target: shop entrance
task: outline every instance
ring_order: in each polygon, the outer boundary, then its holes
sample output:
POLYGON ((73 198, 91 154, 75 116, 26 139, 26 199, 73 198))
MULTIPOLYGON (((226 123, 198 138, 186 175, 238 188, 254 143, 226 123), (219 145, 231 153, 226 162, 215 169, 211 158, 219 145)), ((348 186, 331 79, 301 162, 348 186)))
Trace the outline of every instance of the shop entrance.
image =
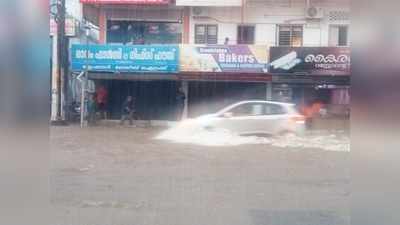
POLYGON ((306 85, 302 84, 283 84, 273 84, 273 101, 285 101, 293 103, 297 105, 300 110, 302 110, 305 108, 310 107, 314 104, 319 104, 323 105, 326 110, 328 114, 341 117, 348 117, 350 108, 350 95, 348 86, 324 85, 310 84, 306 85))
POLYGON ((175 120, 176 116, 176 94, 179 87, 179 82, 173 81, 138 81, 116 80, 96 80, 96 88, 104 86, 108 93, 107 100, 107 104, 106 108, 109 119, 117 120, 121 118, 122 105, 127 96, 133 96, 136 100, 136 107, 137 115, 139 120, 175 120))
POLYGON ((195 117, 201 115, 215 112, 229 105, 239 101, 248 100, 266 100, 266 83, 256 83, 234 82, 209 82, 193 81, 189 82, 188 115, 190 117, 195 117))

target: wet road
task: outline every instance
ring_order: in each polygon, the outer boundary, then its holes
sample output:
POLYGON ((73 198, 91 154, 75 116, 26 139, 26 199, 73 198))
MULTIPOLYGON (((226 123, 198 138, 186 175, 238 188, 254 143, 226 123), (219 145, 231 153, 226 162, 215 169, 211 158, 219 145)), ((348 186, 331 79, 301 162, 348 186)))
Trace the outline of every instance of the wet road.
POLYGON ((350 225, 349 210, 349 152, 326 151, 319 149, 293 148, 275 147, 263 144, 222 147, 207 147, 188 144, 174 144, 164 141, 152 139, 161 131, 155 129, 120 127, 101 127, 80 129, 74 126, 68 127, 51 127, 52 162, 51 197, 55 212, 55 219, 59 225, 181 225, 193 224, 204 225, 277 225, 285 224, 308 225, 350 225))

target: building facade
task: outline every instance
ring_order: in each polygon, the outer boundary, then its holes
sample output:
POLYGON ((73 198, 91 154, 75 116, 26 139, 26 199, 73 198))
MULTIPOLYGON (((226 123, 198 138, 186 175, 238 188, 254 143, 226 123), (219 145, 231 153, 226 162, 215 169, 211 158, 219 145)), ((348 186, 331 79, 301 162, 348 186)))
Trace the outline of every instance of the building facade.
MULTIPOLYGON (((80 99, 80 83, 76 78, 78 73, 71 73, 68 63, 65 63, 65 69, 58 70, 62 63, 59 62, 58 54, 59 48, 58 37, 58 25, 55 19, 57 5, 61 2, 56 0, 50 0, 50 6, 51 12, 49 26, 50 24, 51 56, 50 62, 51 66, 51 121, 58 120, 57 116, 60 111, 62 119, 68 119, 69 107, 71 103, 80 99), (59 95, 61 95, 61 108, 58 107, 59 95), (69 75, 64 76, 65 73, 69 75)), ((86 35, 86 31, 84 27, 85 23, 83 15, 83 4, 78 0, 65 0, 65 44, 69 50, 75 44, 79 44, 88 42, 91 44, 97 44, 99 40, 99 29, 92 29, 88 35, 86 35)), ((67 60, 68 62, 68 56, 66 56, 67 60)))
MULTIPOLYGON (((98 43, 104 46, 124 46, 124 51, 139 52, 142 56, 148 47, 156 53, 162 52, 162 46, 168 46, 179 51, 177 70, 154 70, 116 69, 90 69, 90 77, 96 85, 106 87, 108 91, 108 110, 111 118, 117 119, 120 115, 120 105, 126 96, 131 95, 136 96, 139 114, 142 119, 167 120, 174 120, 177 88, 182 87, 187 97, 185 103, 185 116, 192 117, 213 111, 233 102, 246 99, 261 99, 285 101, 291 101, 301 105, 307 105, 317 101, 340 108, 347 108, 349 101, 350 71, 349 47, 350 43, 349 14, 350 7, 349 0, 174 0, 95 0, 81 0, 83 7, 83 17, 99 28, 99 36, 98 43), (291 56, 291 60, 277 67, 277 63, 291 56), (309 54, 319 57, 310 60, 309 54), (322 62, 319 55, 323 57, 322 62), (311 63, 315 68, 310 67, 311 63)), ((159 65, 159 61, 155 61, 148 64, 159 65)))

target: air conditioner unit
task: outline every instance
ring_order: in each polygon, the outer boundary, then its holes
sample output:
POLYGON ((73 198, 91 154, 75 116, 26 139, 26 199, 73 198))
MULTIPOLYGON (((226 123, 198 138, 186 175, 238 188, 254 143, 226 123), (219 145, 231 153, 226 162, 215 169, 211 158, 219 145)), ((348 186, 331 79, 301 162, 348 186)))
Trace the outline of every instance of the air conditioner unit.
POLYGON ((322 7, 320 7, 310 6, 306 8, 305 15, 307 19, 322 19, 324 16, 324 12, 322 7))
POLYGON ((199 17, 207 17, 208 15, 208 9, 205 7, 192 7, 192 16, 199 17))

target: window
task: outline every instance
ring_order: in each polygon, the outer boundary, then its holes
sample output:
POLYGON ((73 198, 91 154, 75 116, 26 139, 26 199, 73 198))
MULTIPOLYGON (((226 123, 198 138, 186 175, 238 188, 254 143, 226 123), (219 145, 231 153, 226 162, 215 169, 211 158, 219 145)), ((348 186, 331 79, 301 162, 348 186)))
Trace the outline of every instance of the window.
POLYGON ((332 46, 347 46, 348 44, 348 26, 338 25, 332 25, 331 27, 330 25, 329 36, 329 45, 332 46))
POLYGON ((247 104, 240 105, 236 107, 229 111, 231 112, 233 117, 252 116, 273 115, 284 114, 286 113, 282 106, 275 104, 255 103, 245 103, 247 104))
POLYGON ((243 104, 236 107, 231 110, 230 110, 232 114, 233 117, 250 116, 257 116, 262 115, 264 114, 263 105, 260 103, 245 103, 247 104, 243 104))
POLYGON ((237 43, 240 44, 254 44, 254 39, 255 27, 253 26, 247 26, 242 25, 238 26, 238 32, 237 43))
POLYGON ((218 40, 218 29, 217 25, 209 25, 203 24, 201 25, 195 25, 195 43, 198 44, 217 44, 218 40))
POLYGON ((275 104, 266 104, 265 107, 265 115, 274 115, 285 114, 286 112, 282 106, 275 104))
POLYGON ((116 21, 109 20, 107 23, 107 43, 114 44, 128 44, 126 45, 135 44, 177 44, 181 43, 182 30, 182 26, 180 23, 166 22, 123 21, 116 21))
POLYGON ((281 46, 292 46, 297 47, 302 46, 303 42, 303 27, 300 25, 279 25, 278 28, 278 45, 281 46))

